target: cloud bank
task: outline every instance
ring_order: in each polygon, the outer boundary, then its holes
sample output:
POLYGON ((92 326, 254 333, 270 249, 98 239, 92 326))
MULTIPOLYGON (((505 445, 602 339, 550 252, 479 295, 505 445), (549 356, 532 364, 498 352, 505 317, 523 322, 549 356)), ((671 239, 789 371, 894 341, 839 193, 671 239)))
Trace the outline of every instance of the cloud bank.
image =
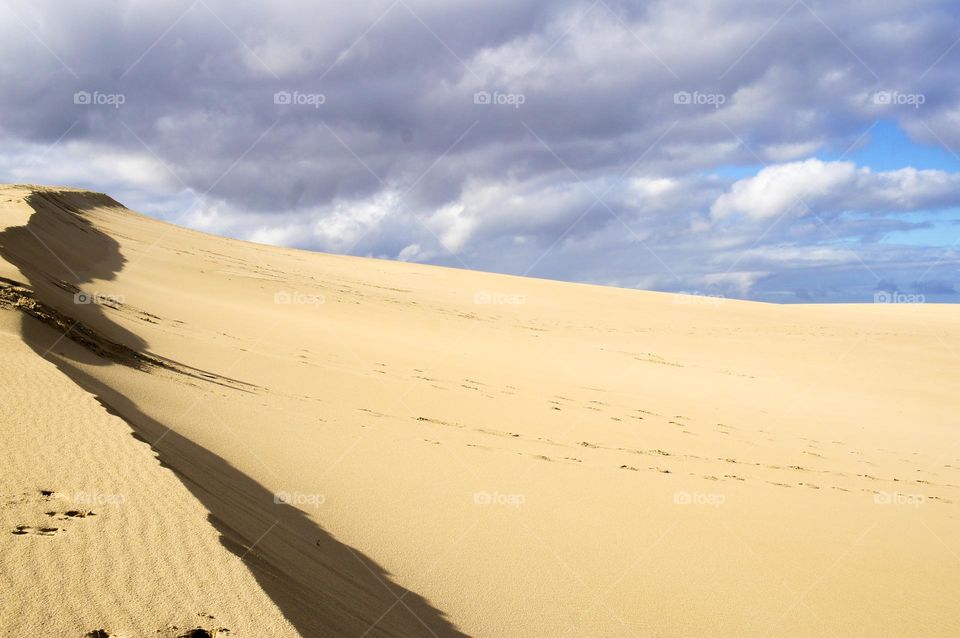
POLYGON ((770 3, 757 0, 651 2, 502 0, 480 3, 401 0, 321 5, 287 0, 253 7, 214 0, 148 3, 8 0, 0 26, 0 140, 0 179, 67 183, 105 190, 146 213, 208 231, 274 244, 599 283, 777 300, 870 300, 879 286, 925 288, 950 301, 958 275, 955 148, 960 148, 960 12, 947 0, 770 3), (905 132, 902 164, 878 169, 857 160, 887 124, 905 132), (912 148, 940 148, 946 165, 919 167, 910 164, 912 148))

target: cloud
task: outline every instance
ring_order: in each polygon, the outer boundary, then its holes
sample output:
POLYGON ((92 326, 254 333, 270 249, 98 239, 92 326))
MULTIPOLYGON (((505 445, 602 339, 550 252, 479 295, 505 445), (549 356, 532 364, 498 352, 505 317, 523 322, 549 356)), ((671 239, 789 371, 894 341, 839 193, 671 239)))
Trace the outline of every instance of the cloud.
POLYGON ((856 168, 852 162, 838 162, 828 163, 812 159, 803 162, 793 163, 764 168, 756 176, 737 181, 732 186, 730 192, 721 195, 711 207, 712 215, 719 218, 740 214, 757 219, 763 219, 783 215, 789 210, 795 210, 800 217, 808 201, 819 203, 856 182, 856 168))
POLYGON ((881 276, 913 281, 956 278, 953 254, 922 245, 896 246, 882 243, 889 232, 909 233, 922 225, 899 214, 955 206, 956 176, 945 170, 875 170, 848 162, 822 160, 868 144, 878 119, 898 124, 914 143, 959 147, 960 74, 954 42, 960 18, 949 0, 798 3, 788 8, 757 0, 620 2, 377 0, 316 6, 288 0, 246 6, 221 0, 144 3, 121 0, 84 2, 8 0, 11 18, 0 22, 0 55, 11 62, 0 76, 0 180, 70 183, 110 192, 135 209, 213 232, 284 245, 585 281, 688 290, 701 286, 725 287, 730 295, 764 298, 798 290, 857 298, 881 276), (123 105, 74 103, 77 92, 123 97, 123 105), (871 213, 869 221, 845 216, 845 212, 871 213))
POLYGON ((909 167, 894 171, 876 172, 867 167, 857 167, 853 162, 843 161, 825 162, 815 159, 765 167, 756 176, 739 180, 711 206, 711 214, 718 219, 741 214, 759 221, 791 213, 798 217, 813 213, 834 212, 902 212, 926 209, 941 209, 960 205, 960 175, 938 170, 918 170, 909 167))

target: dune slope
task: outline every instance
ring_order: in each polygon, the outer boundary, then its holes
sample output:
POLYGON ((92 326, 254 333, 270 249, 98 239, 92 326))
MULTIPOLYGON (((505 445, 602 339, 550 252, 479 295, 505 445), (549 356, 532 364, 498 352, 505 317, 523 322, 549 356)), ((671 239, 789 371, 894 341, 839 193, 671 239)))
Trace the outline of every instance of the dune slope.
MULTIPOLYGON (((235 635, 280 635, 687 636, 956 635, 960 630, 954 595, 960 585, 960 442, 956 413, 960 323, 957 308, 931 305, 778 306, 596 287, 273 248, 204 235, 134 214, 104 195, 66 189, 9 185, 0 190, 0 311, 21 361, 101 399, 79 401, 78 414, 116 433, 116 448, 76 443, 61 429, 47 463, 121 456, 111 475, 123 484, 138 463, 147 482, 176 479, 178 510, 143 509, 131 498, 116 511, 179 522, 219 544, 206 552, 161 530, 151 537, 176 575, 209 568, 225 574, 227 591, 176 608, 212 615, 235 635), (237 620, 237 600, 257 611, 237 620)), ((1 564, 19 605, 3 602, 3 635, 29 635, 44 599, 59 590, 24 574, 23 558, 1 564)), ((106 600, 122 600, 134 631, 174 623, 173 602, 160 609, 125 586, 103 584, 106 600)), ((24 438, 18 449, 30 456, 37 425, 15 420, 27 380, 4 373, 2 426, 24 438)), ((35 538, 11 533, 4 543, 33 557, 60 550, 35 543, 80 535, 35 538)), ((3 486, 5 501, 41 488, 39 475, 3 486)), ((51 615, 78 635, 95 619, 66 610, 51 615)), ((118 564, 131 543, 116 532, 100 536, 118 564)), ((40 409, 68 414, 46 401, 40 409)), ((17 518, 7 502, 3 520, 17 518)))
POLYGON ((207 521, 207 513, 171 472, 162 469, 147 445, 130 437, 130 428, 24 344, 19 334, 19 319, 12 313, 0 311, 0 378, 4 378, 4 399, 0 407, 0 435, 3 441, 3 490, 0 499, 0 571, 4 584, 0 636, 81 636, 99 630, 115 636, 177 636, 200 627, 214 635, 298 635, 240 562, 221 545, 218 534, 207 521))

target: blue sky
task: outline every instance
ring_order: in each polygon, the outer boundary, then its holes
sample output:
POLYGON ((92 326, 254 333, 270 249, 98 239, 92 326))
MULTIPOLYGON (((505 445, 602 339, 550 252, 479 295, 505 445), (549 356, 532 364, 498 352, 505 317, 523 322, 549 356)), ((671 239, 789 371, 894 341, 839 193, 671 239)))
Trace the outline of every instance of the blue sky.
MULTIPOLYGON (((920 169, 937 169, 952 172, 960 171, 960 159, 940 144, 919 144, 912 141, 894 120, 878 120, 875 126, 870 130, 869 141, 859 148, 846 154, 846 158, 878 171, 894 170, 908 166, 920 169)), ((827 160, 840 159, 841 153, 825 153, 817 155, 822 159, 827 160)))
POLYGON ((0 181, 66 184, 104 191, 145 214, 213 233, 271 244, 592 283, 783 302, 873 302, 878 291, 902 292, 927 301, 960 302, 960 15, 954 1, 703 0, 647 1, 492 0, 486 3, 395 0, 330 5, 285 0, 251 7, 217 0, 176 0, 160 5, 100 0, 87 3, 8 1, 11 18, 0 23, 0 181))
MULTIPOLYGON (((919 169, 931 169, 952 172, 960 172, 960 159, 941 146, 915 144, 894 122, 882 121, 873 129, 869 143, 862 148, 849 154, 849 158, 859 164, 878 171, 893 170, 909 166, 919 169)), ((939 211, 919 211, 901 214, 908 221, 929 223, 930 227, 907 231, 890 233, 881 240, 887 243, 921 246, 937 246, 946 248, 960 244, 960 208, 950 208, 939 211)), ((833 159, 823 155, 822 159, 833 159)))

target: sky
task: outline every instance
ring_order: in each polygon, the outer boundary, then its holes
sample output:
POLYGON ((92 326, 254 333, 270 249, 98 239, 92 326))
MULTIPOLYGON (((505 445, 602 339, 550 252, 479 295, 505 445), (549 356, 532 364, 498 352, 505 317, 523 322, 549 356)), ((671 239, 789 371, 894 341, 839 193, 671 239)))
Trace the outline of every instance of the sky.
POLYGON ((960 302, 960 5, 954 0, 700 0, 644 1, 486 0, 237 3, 217 0, 125 1, 1 0, 0 10, 0 182, 69 185, 103 191, 141 213, 207 232, 276 245, 590 283, 776 302, 960 302))

